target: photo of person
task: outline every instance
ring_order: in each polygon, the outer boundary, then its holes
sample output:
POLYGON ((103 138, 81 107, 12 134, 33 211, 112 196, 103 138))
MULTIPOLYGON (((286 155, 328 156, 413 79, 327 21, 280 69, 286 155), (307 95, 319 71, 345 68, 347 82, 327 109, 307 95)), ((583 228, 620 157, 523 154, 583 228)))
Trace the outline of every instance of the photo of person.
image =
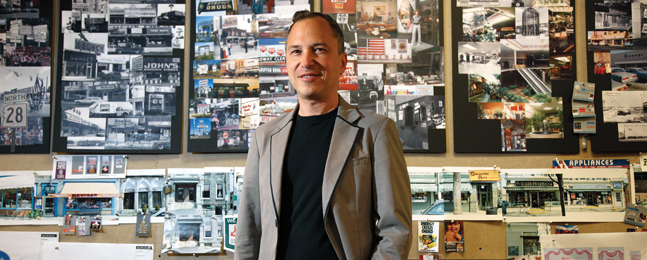
POLYGON ((462 221, 445 221, 445 252, 464 252, 464 230, 462 221))

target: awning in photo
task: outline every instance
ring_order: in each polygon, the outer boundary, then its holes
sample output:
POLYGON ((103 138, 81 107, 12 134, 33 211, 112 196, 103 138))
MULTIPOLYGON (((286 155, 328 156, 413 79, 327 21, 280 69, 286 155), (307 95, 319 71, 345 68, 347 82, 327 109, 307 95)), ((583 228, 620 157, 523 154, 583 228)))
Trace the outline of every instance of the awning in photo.
POLYGON ((79 198, 90 198, 121 197, 117 189, 113 183, 66 183, 62 190, 60 194, 50 194, 50 197, 79 198))
POLYGON ((33 172, 0 172, 0 190, 8 189, 25 188, 30 188, 34 186, 35 180, 33 172))
POLYGON ((411 186, 411 191, 414 192, 421 192, 436 191, 436 189, 437 185, 435 184, 416 183, 412 183, 411 186))
MULTIPOLYGON (((453 183, 443 183, 445 184, 441 184, 441 192, 453 191, 454 188, 453 183)), ((472 192, 472 187, 470 183, 462 183, 460 184, 461 188, 461 192, 472 192)))

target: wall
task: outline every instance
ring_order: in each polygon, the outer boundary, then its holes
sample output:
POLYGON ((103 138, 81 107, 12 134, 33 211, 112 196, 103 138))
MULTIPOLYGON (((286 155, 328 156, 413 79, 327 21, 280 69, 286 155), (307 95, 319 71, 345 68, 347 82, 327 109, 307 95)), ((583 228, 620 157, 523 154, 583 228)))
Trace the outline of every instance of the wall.
MULTIPOLYGON (((639 155, 635 153, 617 154, 594 154, 588 149, 573 155, 512 153, 504 154, 455 154, 453 140, 460 137, 454 136, 453 127, 454 116, 451 109, 446 109, 447 142, 447 154, 405 154, 407 166, 428 167, 451 166, 472 166, 476 167, 495 166, 503 168, 547 168, 555 158, 564 159, 629 159, 633 163, 639 161, 639 155)), ((441 259, 506 259, 507 247, 505 243, 505 222, 465 222, 466 253, 445 253, 441 243, 441 259)), ((225 167, 245 165, 246 154, 187 154, 185 144, 181 155, 129 155, 128 169, 225 167)), ((138 238, 134 236, 134 225, 106 226, 104 232, 87 237, 63 236, 59 241, 66 242, 140 243, 154 243, 156 252, 161 249, 162 224, 152 224, 152 238, 138 238)), ((0 155, 0 170, 6 171, 19 170, 52 170, 52 154, 45 155, 0 155)), ((586 34, 585 17, 579 14, 585 10, 585 0, 575 0, 576 20, 576 36, 577 68, 577 81, 587 81, 586 54, 586 34)), ((452 97, 452 74, 449 70, 452 66, 451 33, 446 33, 444 37, 446 78, 446 107, 453 107, 452 97)), ((632 226, 621 223, 581 223, 579 233, 608 232, 624 232, 632 226)), ((50 226, 0 226, 0 231, 61 231, 62 227, 50 226)), ((444 20, 445 32, 451 32, 451 5, 456 2, 452 0, 444 0, 444 20)), ((184 75, 192 74, 189 53, 185 53, 184 75)), ((418 260, 418 252, 413 244, 408 258, 418 260)), ((184 115, 187 115, 188 87, 185 87, 184 100, 185 107, 184 115)), ((58 28, 58 7, 55 7, 54 28, 58 28)), ((413 239, 417 237, 417 222, 414 223, 413 239)), ((178 258, 156 253, 163 259, 178 258)), ((190 37, 185 37, 185 46, 190 46, 190 37)), ((191 86, 186 76, 183 86, 191 86)), ((188 117, 184 116, 184 126, 188 125, 188 117)), ((445 230, 441 228, 440 233, 443 240, 445 230)), ((192 18, 187 11, 187 24, 192 18)), ((59 53, 54 53, 54 59, 60 58, 59 53)), ((184 132, 183 145, 187 140, 187 136, 184 132)), ((231 255, 215 259, 229 259, 231 255)), ((188 0, 187 9, 191 6, 188 0)), ((58 44, 58 38, 53 42, 58 44)), ((55 45, 54 50, 59 49, 55 45)))

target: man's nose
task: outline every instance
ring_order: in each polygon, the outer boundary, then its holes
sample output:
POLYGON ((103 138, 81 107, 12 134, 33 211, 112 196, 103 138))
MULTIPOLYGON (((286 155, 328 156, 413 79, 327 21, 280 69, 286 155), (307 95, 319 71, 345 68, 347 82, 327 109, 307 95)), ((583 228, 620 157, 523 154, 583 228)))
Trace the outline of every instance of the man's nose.
POLYGON ((316 56, 313 50, 306 50, 302 53, 304 54, 301 57, 300 66, 306 68, 308 68, 314 65, 316 56))

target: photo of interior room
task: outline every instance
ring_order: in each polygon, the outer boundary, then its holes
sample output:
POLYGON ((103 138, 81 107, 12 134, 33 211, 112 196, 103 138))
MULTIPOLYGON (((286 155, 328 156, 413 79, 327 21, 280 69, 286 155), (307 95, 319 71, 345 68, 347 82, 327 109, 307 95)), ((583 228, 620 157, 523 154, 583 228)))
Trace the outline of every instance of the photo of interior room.
POLYGON ((481 73, 488 73, 499 74, 501 70, 501 48, 499 43, 466 42, 458 42, 458 70, 460 74, 481 73))
POLYGON ((530 139, 564 138, 563 113, 563 103, 562 98, 554 97, 550 103, 530 103, 526 104, 525 114, 525 118, 526 126, 525 124, 526 137, 530 139))
POLYGON ((397 38, 398 34, 396 25, 398 18, 396 12, 396 2, 391 2, 357 1, 356 10, 356 26, 358 33, 358 37, 361 39, 384 39, 397 38))
POLYGON ((483 7, 477 7, 473 8, 463 8, 463 41, 484 42, 497 42, 502 38, 510 38, 514 39, 514 28, 515 16, 513 8, 483 7))

